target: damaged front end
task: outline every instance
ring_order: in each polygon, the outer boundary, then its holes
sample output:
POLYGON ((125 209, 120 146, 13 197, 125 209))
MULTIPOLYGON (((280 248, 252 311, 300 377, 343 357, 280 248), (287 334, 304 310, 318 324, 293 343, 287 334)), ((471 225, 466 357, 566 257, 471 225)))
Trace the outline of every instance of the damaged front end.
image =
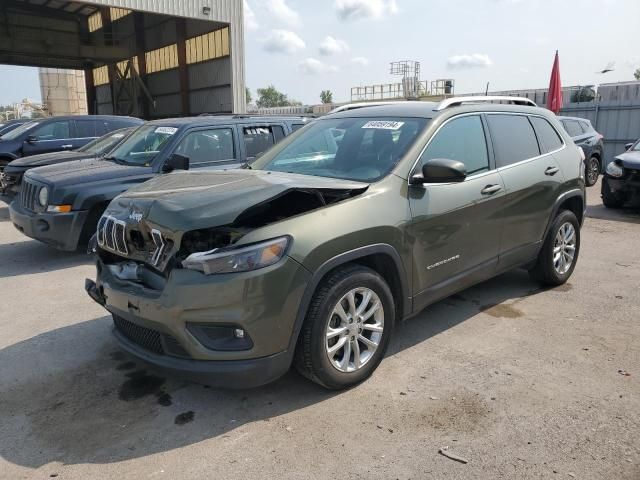
MULTIPOLYGON (((184 268, 198 271, 207 275, 243 272, 264 268, 276 263, 285 255, 292 240, 285 232, 279 237, 248 245, 238 243, 246 234, 259 228, 338 203, 363 193, 369 185, 349 183, 342 188, 325 188, 327 178, 321 180, 322 188, 298 187, 272 181, 276 175, 270 175, 267 195, 252 188, 246 194, 249 200, 260 200, 249 206, 242 199, 242 182, 235 181, 238 187, 234 194, 225 191, 218 195, 214 189, 199 189, 190 195, 178 188, 152 199, 148 193, 138 200, 135 195, 126 195, 115 200, 98 224, 96 252, 100 260, 97 268, 107 268, 113 277, 126 284, 136 284, 145 289, 158 293, 163 290, 171 271, 184 268), (232 205, 245 207, 232 213, 232 205), (197 206, 193 198, 201 199, 201 206, 197 206), (215 202, 217 196, 223 197, 215 202), (172 223, 177 225, 167 228, 172 223)), ((246 182, 253 186, 255 182, 246 182)))

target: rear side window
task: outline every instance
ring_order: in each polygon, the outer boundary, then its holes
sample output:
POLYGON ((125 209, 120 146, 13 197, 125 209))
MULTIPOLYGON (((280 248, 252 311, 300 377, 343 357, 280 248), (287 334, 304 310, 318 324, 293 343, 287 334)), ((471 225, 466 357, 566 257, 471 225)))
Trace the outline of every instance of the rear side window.
POLYGON ((440 158, 460 161, 465 164, 468 175, 489 170, 489 163, 484 129, 480 116, 474 115, 454 119, 445 124, 436 134, 421 157, 420 165, 428 160, 440 158))
POLYGON ((255 157, 264 152, 265 151, 284 137, 284 132, 282 126, 273 125, 271 126, 247 126, 243 127, 243 137, 245 145, 246 154, 248 158, 255 157))
POLYGON ((540 155, 540 151, 535 133, 531 124, 526 116, 522 115, 511 115, 491 114, 486 116, 491 134, 497 166, 502 167, 507 166, 528 159, 536 157, 540 155))
POLYGON ((93 138, 101 136, 107 133, 107 129, 102 121, 90 120, 75 120, 76 128, 76 134, 78 138, 93 138))
POLYGON ((568 134, 572 137, 576 137, 581 135, 584 133, 578 121, 572 120, 563 120, 562 123, 564 127, 568 134))
POLYGON ((530 117, 530 120, 533 125, 539 141, 542 153, 546 153, 557 150, 562 147, 563 143, 557 132, 547 120, 541 117, 530 117))

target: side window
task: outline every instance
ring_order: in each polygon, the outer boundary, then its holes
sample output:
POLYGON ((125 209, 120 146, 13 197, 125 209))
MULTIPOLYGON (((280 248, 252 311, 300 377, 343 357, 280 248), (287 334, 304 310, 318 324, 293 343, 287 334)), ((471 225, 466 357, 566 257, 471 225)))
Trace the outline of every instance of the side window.
POLYGON ((36 129, 33 134, 37 137, 38 141, 57 140, 70 138, 70 128, 69 121, 52 121, 36 129))
POLYGON ((243 136, 247 158, 255 157, 267 150, 284 136, 283 128, 279 126, 243 126, 243 136), (280 130, 278 134, 281 136, 276 139, 276 129, 280 130))
POLYGON ((421 166, 427 160, 438 158, 456 160, 465 164, 468 175, 489 170, 489 162, 485 134, 480 116, 474 115, 459 118, 448 122, 440 129, 430 143, 420 159, 421 166))
POLYGON ((195 165, 199 164, 221 162, 235 159, 232 129, 228 128, 215 128, 217 129, 200 130, 189 133, 180 143, 174 152, 190 157, 190 163, 195 165))
POLYGON ((76 136, 79 138, 91 138, 101 136, 105 134, 106 130, 103 125, 103 122, 94 120, 75 120, 76 128, 76 136))
POLYGON ((304 124, 292 124, 291 126, 292 132, 294 132, 298 130, 304 126, 304 124))
POLYGON ((492 139, 497 167, 504 167, 523 160, 536 157, 540 155, 540 151, 536 136, 532 126, 527 117, 523 115, 512 115, 490 114, 487 117, 492 139))
POLYGON ((565 120, 562 122, 567 132, 571 137, 575 137, 579 136, 583 134, 583 132, 580 126, 579 122, 578 122, 574 120, 565 120))
POLYGON ((592 132, 593 128, 592 127, 589 123, 585 122, 580 122, 580 124, 584 132, 584 133, 588 133, 592 132))
POLYGON ((547 153, 561 148, 563 144, 562 140, 551 124, 545 119, 541 117, 530 117, 530 120, 533 125, 539 141, 542 153, 547 153))

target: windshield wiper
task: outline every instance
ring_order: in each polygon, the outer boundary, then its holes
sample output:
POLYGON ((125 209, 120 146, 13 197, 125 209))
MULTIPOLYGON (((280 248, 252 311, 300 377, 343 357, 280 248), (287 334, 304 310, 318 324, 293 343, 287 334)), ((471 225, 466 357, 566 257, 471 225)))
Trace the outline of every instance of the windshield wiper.
POLYGON ((113 156, 106 156, 102 158, 104 159, 102 160, 110 161, 117 164, 122 165, 128 165, 126 164, 128 163, 123 160, 113 156))
POLYGON ((243 169, 252 169, 251 165, 247 162, 243 163, 245 164, 242 164, 240 168, 243 169))

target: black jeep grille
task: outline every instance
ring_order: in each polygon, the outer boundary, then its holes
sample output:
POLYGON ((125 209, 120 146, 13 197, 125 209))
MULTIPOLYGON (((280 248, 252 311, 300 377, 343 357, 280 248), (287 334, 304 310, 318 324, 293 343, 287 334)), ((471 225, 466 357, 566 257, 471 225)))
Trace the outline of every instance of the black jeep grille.
POLYGON ((25 179, 23 185, 21 192, 21 203, 23 207, 34 212, 40 187, 32 183, 25 179))
POLYGON ((113 318, 115 329, 130 341, 151 352, 161 355, 167 355, 179 357, 189 358, 189 354, 186 351, 174 337, 170 335, 161 333, 155 330, 144 327, 114 315, 113 318))

